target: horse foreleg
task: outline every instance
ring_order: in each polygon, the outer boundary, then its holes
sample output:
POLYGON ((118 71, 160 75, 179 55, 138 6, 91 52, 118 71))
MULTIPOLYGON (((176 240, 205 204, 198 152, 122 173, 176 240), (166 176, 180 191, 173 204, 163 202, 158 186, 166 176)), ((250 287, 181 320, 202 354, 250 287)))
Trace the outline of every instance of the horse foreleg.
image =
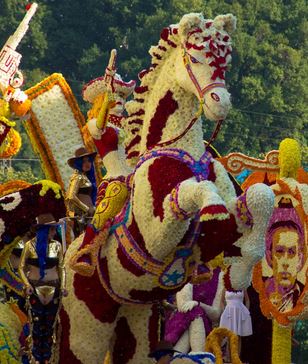
MULTIPOLYGON (((114 301, 108 294, 102 286, 99 279, 97 271, 90 277, 85 277, 75 273, 67 263, 67 288, 69 293, 67 297, 63 298, 63 306, 65 313, 61 318, 65 324, 66 334, 66 339, 62 345, 61 353, 61 363, 69 363, 66 359, 65 344, 70 350, 72 354, 69 358, 69 362, 86 364, 103 363, 106 354, 109 349, 117 319, 120 304, 114 301)), ((70 261, 71 257, 76 251, 82 242, 82 237, 71 244, 67 252, 65 259, 66 263, 70 261)))
POLYGON ((198 182, 193 178, 181 182, 172 192, 170 200, 171 202, 171 206, 176 216, 181 219, 190 218, 188 217, 195 216, 199 211, 200 217, 200 221, 205 221, 217 219, 220 220, 224 220, 229 218, 229 213, 226 207, 226 204, 218 193, 218 190, 214 183, 210 181, 204 181, 198 182))
POLYGON ((236 218, 238 229, 243 235, 239 238, 235 244, 241 249, 241 257, 237 257, 233 262, 229 271, 229 275, 231 286, 235 289, 244 289, 248 287, 251 281, 252 271, 253 267, 259 260, 263 258, 265 251, 265 236, 274 205, 274 195, 272 191, 268 186, 259 183, 254 185, 247 189, 243 195, 233 200, 228 206, 236 218))

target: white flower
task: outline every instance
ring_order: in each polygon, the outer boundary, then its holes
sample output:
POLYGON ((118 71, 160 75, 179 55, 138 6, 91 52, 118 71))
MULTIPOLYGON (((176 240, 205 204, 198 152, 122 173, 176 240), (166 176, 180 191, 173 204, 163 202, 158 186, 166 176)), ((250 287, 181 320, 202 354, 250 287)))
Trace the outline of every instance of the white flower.
POLYGON ((72 169, 67 165, 66 161, 74 155, 75 150, 84 144, 75 116, 60 86, 55 84, 51 89, 35 98, 32 102, 32 109, 38 121, 54 160, 55 160, 60 175, 64 183, 67 188, 72 171, 72 169))
POLYGON ((2 236, 5 231, 5 224, 3 220, 1 218, 0 221, 0 240, 2 236))
POLYGON ((17 193, 13 193, 8 196, 9 199, 13 198, 13 201, 11 201, 7 203, 2 202, 1 205, 2 209, 6 211, 10 211, 14 209, 19 205, 22 200, 21 196, 19 192, 15 192, 17 193))

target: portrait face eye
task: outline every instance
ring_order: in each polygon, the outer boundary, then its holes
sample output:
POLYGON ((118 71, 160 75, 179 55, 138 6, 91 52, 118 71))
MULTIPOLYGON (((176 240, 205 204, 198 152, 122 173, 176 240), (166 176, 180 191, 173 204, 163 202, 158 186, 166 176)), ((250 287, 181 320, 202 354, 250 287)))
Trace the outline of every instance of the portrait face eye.
POLYGON ((292 258, 296 255, 296 247, 292 247, 288 249, 288 255, 291 259, 292 258))
POLYGON ((284 247, 280 246, 276 246, 275 251, 276 255, 280 257, 281 256, 283 255, 285 251, 284 247))

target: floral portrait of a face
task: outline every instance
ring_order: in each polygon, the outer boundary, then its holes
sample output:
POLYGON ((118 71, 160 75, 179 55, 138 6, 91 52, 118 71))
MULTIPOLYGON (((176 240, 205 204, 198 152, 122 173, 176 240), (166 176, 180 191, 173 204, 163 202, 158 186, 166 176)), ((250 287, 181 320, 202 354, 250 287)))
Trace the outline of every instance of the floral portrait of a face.
POLYGON ((307 213, 304 203, 304 194, 300 194, 299 190, 280 183, 278 187, 285 187, 275 191, 275 208, 270 220, 265 238, 265 256, 260 263, 257 264, 254 270, 253 281, 253 286, 259 294, 260 306, 263 314, 269 318, 274 317, 281 325, 290 325, 295 318, 302 319, 306 318, 308 313, 306 306, 308 287, 307 275, 308 271, 307 246, 307 213))
POLYGON ((265 279, 265 287, 267 296, 273 305, 281 312, 285 312, 291 310, 295 307, 304 287, 305 283, 299 274, 303 268, 306 260, 306 250, 304 242, 304 236, 301 227, 292 221, 282 221, 273 224, 268 232, 266 240, 267 244, 266 259, 267 263, 272 270, 272 276, 265 279))

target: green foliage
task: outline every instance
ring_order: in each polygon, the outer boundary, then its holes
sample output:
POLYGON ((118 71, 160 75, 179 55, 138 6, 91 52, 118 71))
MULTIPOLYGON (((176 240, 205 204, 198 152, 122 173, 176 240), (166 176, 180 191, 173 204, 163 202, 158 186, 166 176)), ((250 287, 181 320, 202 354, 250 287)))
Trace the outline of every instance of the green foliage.
MULTIPOLYGON (((103 74, 111 48, 118 48, 118 65, 119 71, 125 79, 137 78, 138 71, 149 66, 150 60, 148 50, 152 44, 157 44, 161 29, 170 24, 178 22, 183 14, 190 12, 203 12, 206 18, 212 18, 219 14, 230 12, 237 16, 238 25, 233 37, 234 48, 232 66, 227 75, 227 80, 233 100, 233 107, 217 140, 215 145, 222 154, 234 151, 240 151, 253 156, 259 156, 272 149, 277 149, 281 140, 286 137, 293 137, 299 140, 303 146, 307 146, 308 134, 307 122, 308 114, 308 65, 307 61, 308 45, 308 6, 305 0, 274 1, 262 0, 207 0, 154 0, 150 1, 136 0, 127 1, 121 0, 88 1, 74 0, 41 0, 39 7, 19 50, 23 53, 22 66, 26 72, 27 88, 51 72, 62 72, 69 82, 83 110, 87 107, 81 99, 81 89, 83 84, 93 78, 103 74)), ((3 44, 22 18, 25 1, 9 0, 0 0, 0 42, 3 44)), ((209 137, 214 127, 213 123, 205 121, 205 136, 209 137)), ((24 155, 31 152, 26 148, 20 154, 24 155)))
POLYGON ((26 167, 23 171, 17 171, 12 168, 4 169, 0 169, 0 183, 4 183, 13 180, 22 180, 31 183, 37 182, 38 178, 33 173, 30 167, 26 167))
POLYGON ((308 321, 298 321, 295 326, 294 333, 294 339, 298 341, 298 345, 294 346, 293 350, 292 351, 292 361, 297 363, 299 364, 303 364, 308 362, 308 321))

